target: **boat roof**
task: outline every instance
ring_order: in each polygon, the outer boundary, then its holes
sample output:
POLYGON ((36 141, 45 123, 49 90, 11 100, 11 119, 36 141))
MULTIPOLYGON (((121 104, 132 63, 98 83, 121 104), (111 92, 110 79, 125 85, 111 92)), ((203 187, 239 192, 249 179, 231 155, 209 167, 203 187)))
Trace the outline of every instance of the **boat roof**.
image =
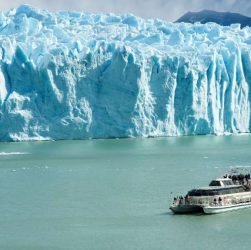
POLYGON ((196 188, 193 190, 207 190, 205 191, 212 190, 216 190, 229 189, 241 187, 244 187, 241 185, 230 185, 226 186, 211 186, 196 188))
POLYGON ((213 180, 220 181, 232 181, 232 179, 228 178, 217 178, 213 180))

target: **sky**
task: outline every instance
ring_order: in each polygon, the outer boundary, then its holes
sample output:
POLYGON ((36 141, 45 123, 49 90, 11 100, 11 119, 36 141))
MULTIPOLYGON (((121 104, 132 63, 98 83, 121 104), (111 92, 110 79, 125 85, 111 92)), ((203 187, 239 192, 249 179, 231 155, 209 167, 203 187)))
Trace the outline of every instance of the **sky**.
POLYGON ((16 8, 22 4, 28 4, 38 8, 45 9, 52 11, 63 10, 73 10, 98 13, 109 13, 111 12, 116 14, 129 13, 146 18, 158 18, 170 21, 174 21, 184 14, 189 11, 199 11, 205 9, 209 9, 219 11, 227 11, 240 13, 246 15, 251 16, 251 0, 8 0, 0 0, 0 10, 8 10, 12 8, 16 8))

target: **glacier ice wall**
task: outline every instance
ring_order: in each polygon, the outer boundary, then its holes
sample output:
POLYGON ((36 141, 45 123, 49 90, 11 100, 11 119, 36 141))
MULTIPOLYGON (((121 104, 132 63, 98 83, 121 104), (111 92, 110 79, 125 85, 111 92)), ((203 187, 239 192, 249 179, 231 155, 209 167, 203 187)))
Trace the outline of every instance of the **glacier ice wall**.
POLYGON ((240 29, 239 25, 223 27, 213 23, 201 24, 170 23, 156 19, 142 19, 129 14, 121 16, 73 12, 60 12, 54 13, 35 9, 29 6, 23 5, 16 9, 0 13, 0 141, 21 140, 102 138, 140 136, 164 136, 208 134, 245 133, 251 130, 250 108, 251 94, 251 28, 240 29))

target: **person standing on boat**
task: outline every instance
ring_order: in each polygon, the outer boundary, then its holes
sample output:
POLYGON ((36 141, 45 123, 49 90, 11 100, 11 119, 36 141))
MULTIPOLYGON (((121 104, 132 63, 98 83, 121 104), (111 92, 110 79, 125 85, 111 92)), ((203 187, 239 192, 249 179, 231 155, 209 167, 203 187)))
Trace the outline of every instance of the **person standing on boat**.
POLYGON ((218 201, 221 206, 222 204, 222 199, 223 198, 219 197, 218 201))
POLYGON ((214 199, 214 205, 218 204, 217 203, 217 199, 215 197, 214 199))

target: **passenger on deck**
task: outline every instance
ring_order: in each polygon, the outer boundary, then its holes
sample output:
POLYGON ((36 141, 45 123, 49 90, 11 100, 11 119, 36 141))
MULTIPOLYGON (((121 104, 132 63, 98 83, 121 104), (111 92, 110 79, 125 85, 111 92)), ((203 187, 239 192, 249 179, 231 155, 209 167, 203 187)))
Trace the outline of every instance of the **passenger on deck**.
POLYGON ((179 198, 179 204, 182 204, 183 202, 183 197, 181 195, 179 198))
POLYGON ((244 184, 244 179, 245 179, 243 174, 241 174, 240 177, 240 182, 243 186, 244 184))
POLYGON ((248 182, 249 179, 247 173, 245 176, 246 183, 248 186, 249 180, 248 182))
POLYGON ((218 200, 220 205, 222 205, 222 198, 220 196, 218 200))
POLYGON ((188 196, 187 194, 184 198, 185 198, 185 204, 189 203, 188 196))

